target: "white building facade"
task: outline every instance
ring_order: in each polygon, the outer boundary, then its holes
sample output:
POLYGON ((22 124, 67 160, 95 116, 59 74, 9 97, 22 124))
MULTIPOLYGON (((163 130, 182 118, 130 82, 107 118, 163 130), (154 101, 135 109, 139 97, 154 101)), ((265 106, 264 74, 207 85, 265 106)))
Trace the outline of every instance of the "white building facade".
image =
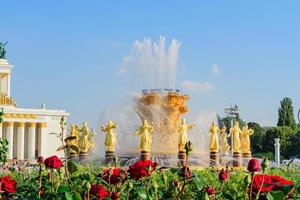
POLYGON ((68 117, 69 115, 65 110, 50 110, 45 108, 43 105, 41 109, 27 109, 18 107, 11 96, 10 89, 11 89, 10 84, 11 73, 13 66, 5 59, 0 59, 0 108, 3 108, 4 114, 3 119, 3 123, 0 123, 0 138, 8 139, 8 159, 11 160, 13 159, 22 160, 34 161, 38 156, 42 156, 46 157, 54 155, 62 156, 62 152, 56 152, 57 148, 62 145, 61 142, 54 133, 61 133, 60 122, 61 116, 68 117))

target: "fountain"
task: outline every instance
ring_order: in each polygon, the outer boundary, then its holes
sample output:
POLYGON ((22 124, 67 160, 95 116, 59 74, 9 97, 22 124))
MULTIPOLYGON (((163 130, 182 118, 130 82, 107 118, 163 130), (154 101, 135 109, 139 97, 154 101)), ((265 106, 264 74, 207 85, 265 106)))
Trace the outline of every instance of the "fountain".
POLYGON ((81 129, 78 125, 72 125, 70 131, 70 146, 76 147, 75 150, 70 150, 70 159, 75 159, 79 156, 79 160, 85 160, 87 156, 90 152, 105 163, 115 161, 116 155, 122 166, 128 166, 140 159, 145 160, 151 159, 156 162, 161 166, 165 166, 174 167, 180 165, 185 165, 186 150, 185 145, 190 140, 193 145, 193 151, 189 158, 189 164, 195 166, 207 167, 208 166, 216 167, 222 165, 232 165, 239 168, 242 164, 242 159, 247 160, 251 159, 250 141, 249 137, 253 134, 252 130, 245 127, 241 130, 237 121, 230 129, 231 136, 233 140, 232 156, 229 156, 229 146, 227 140, 228 137, 225 126, 219 129, 215 112, 203 112, 192 117, 188 116, 188 122, 194 124, 189 126, 185 119, 185 115, 188 114, 189 109, 186 102, 189 100, 189 95, 183 94, 175 87, 175 82, 177 61, 180 44, 177 40, 173 39, 167 51, 165 48, 165 38, 160 37, 159 42, 152 43, 150 39, 146 39, 142 42, 138 41, 134 42, 132 54, 127 56, 123 65, 120 71, 133 74, 136 79, 139 93, 136 94, 123 104, 118 103, 107 109, 101 116, 101 130, 103 135, 98 135, 96 144, 105 144, 98 146, 98 153, 95 154, 95 131, 90 132, 90 137, 86 122, 81 129), (105 151, 105 155, 101 154, 105 151))
MULTIPOLYGON (((123 64, 120 69, 121 74, 131 75, 129 79, 134 81, 134 90, 135 95, 131 96, 127 101, 122 101, 108 108, 101 114, 100 121, 101 125, 106 124, 110 119, 117 123, 116 136, 117 141, 115 151, 116 154, 123 165, 129 165, 140 159, 141 149, 139 145, 139 137, 133 133, 139 128, 145 119, 153 126, 151 150, 151 159, 163 166, 177 166, 178 162, 178 156, 179 126, 182 120, 189 111, 187 104, 190 95, 183 94, 175 87, 176 83, 176 72, 178 56, 180 44, 177 40, 173 39, 167 49, 165 37, 160 37, 158 42, 153 42, 149 39, 134 42, 131 54, 125 58, 123 64)), ((216 112, 204 112, 187 116, 187 121, 196 125, 192 130, 188 131, 187 136, 194 143, 193 153, 190 157, 190 161, 196 165, 209 166, 208 149, 208 132, 211 121, 216 121, 216 112)), ((99 145, 99 156, 104 157, 103 152, 107 152, 102 145, 99 145)), ((104 144, 104 137, 102 134, 98 139, 97 144, 104 144)), ((145 151, 143 156, 149 157, 149 152, 145 151)), ((132 94, 132 92, 127 93, 132 94)))

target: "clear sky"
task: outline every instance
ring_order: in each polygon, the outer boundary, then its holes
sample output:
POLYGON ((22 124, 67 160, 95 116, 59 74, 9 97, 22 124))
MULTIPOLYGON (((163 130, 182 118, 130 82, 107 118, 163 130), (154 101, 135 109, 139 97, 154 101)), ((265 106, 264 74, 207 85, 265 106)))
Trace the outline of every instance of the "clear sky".
POLYGON ((99 1, 95 0, 80 1, 74 0, 28 0, 24 1, 11 0, 0 2, 0 41, 8 41, 7 50, 7 59, 15 66, 12 78, 12 95, 21 107, 39 107, 41 102, 45 102, 48 108, 66 109, 72 115, 70 122, 80 122, 87 119, 95 128, 103 110, 115 102, 122 101, 122 97, 126 94, 126 81, 118 73, 124 57, 130 54, 133 42, 147 37, 157 41, 160 35, 164 35, 169 43, 173 37, 181 42, 177 80, 177 87, 190 95, 190 109, 214 109, 224 116, 224 108, 232 104, 239 104, 241 112, 241 117, 248 121, 256 121, 264 125, 275 125, 277 120, 277 110, 281 99, 286 96, 291 97, 296 111, 300 105, 299 77, 300 73, 300 1, 222 0, 196 1, 154 0, 99 1))

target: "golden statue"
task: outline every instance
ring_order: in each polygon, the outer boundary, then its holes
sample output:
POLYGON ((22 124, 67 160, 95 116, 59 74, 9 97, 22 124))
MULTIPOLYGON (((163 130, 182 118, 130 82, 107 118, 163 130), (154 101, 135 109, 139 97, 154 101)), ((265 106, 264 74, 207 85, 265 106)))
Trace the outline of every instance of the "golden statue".
POLYGON ((235 121, 233 126, 230 130, 231 135, 232 133, 233 141, 233 152, 235 152, 240 153, 241 151, 241 142, 240 138, 241 130, 239 126, 239 122, 235 121))
POLYGON ((143 123, 143 125, 137 130, 135 134, 140 136, 140 147, 141 151, 143 151, 150 152, 151 148, 152 141, 152 137, 153 125, 150 125, 147 120, 144 120, 143 123))
POLYGON ((209 130, 210 136, 211 134, 210 147, 209 145, 210 152, 219 152, 219 141, 218 134, 220 131, 220 130, 215 122, 212 122, 212 124, 209 130))
POLYGON ((91 146, 89 139, 89 130, 87 122, 83 122, 83 126, 80 130, 81 134, 82 133, 80 137, 79 142, 80 153, 87 154, 91 146))
POLYGON ((241 135, 241 143, 242 153, 251 153, 250 142, 250 137, 254 132, 254 130, 248 128, 247 124, 242 130, 241 135))
MULTIPOLYGON (((71 137, 75 137, 77 138, 70 141, 70 145, 72 145, 76 147, 78 148, 76 149, 79 149, 79 145, 80 131, 80 127, 77 125, 71 125, 69 130, 70 134, 71 137)), ((78 152, 74 149, 71 148, 70 151, 71 154, 77 154, 78 152)))
POLYGON ((222 129, 220 131, 220 136, 221 152, 223 154, 228 154, 228 153, 230 149, 230 147, 228 143, 227 138, 231 137, 229 136, 231 135, 227 134, 226 130, 227 130, 226 126, 224 125, 222 129))
POLYGON ((95 152, 96 144, 95 146, 96 142, 96 136, 97 134, 95 130, 96 129, 92 129, 89 135, 90 148, 92 152, 95 152))
POLYGON ((116 137, 114 131, 113 131, 117 126, 117 124, 112 122, 111 119, 108 124, 105 126, 101 126, 101 130, 105 133, 106 133, 105 142, 106 151, 109 151, 114 152, 115 150, 116 137))
POLYGON ((193 125, 188 125, 187 126, 186 121, 187 120, 183 119, 182 118, 181 123, 178 130, 179 134, 178 148, 179 152, 181 151, 185 151, 184 146, 185 148, 186 143, 188 142, 187 131, 188 130, 192 129, 195 126, 193 125))

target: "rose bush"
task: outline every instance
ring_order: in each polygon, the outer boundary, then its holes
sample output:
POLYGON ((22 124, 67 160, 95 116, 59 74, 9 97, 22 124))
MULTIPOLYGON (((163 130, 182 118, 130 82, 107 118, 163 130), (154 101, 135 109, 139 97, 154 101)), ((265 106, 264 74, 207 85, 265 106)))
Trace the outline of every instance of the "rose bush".
POLYGON ((268 199, 281 197, 281 199, 290 198, 296 199, 300 197, 300 170, 298 166, 286 166, 279 169, 275 168, 271 168, 261 174, 259 172, 257 162, 253 160, 250 174, 245 168, 241 169, 237 169, 227 168, 220 171, 212 168, 199 169, 188 166, 176 168, 157 168, 156 164, 149 161, 139 161, 127 168, 116 165, 112 166, 100 166, 97 164, 82 164, 76 163, 76 168, 72 169, 70 174, 66 177, 65 167, 58 170, 51 170, 60 165, 49 164, 54 163, 55 158, 50 161, 47 168, 37 166, 32 168, 24 169, 19 172, 15 170, 4 172, 0 172, 1 189, 0 194, 2 199, 44 199, 73 200, 91 200, 100 199, 104 200, 151 199, 173 199, 177 200, 186 199, 195 200, 200 199, 248 199, 252 193, 252 199, 268 199))

